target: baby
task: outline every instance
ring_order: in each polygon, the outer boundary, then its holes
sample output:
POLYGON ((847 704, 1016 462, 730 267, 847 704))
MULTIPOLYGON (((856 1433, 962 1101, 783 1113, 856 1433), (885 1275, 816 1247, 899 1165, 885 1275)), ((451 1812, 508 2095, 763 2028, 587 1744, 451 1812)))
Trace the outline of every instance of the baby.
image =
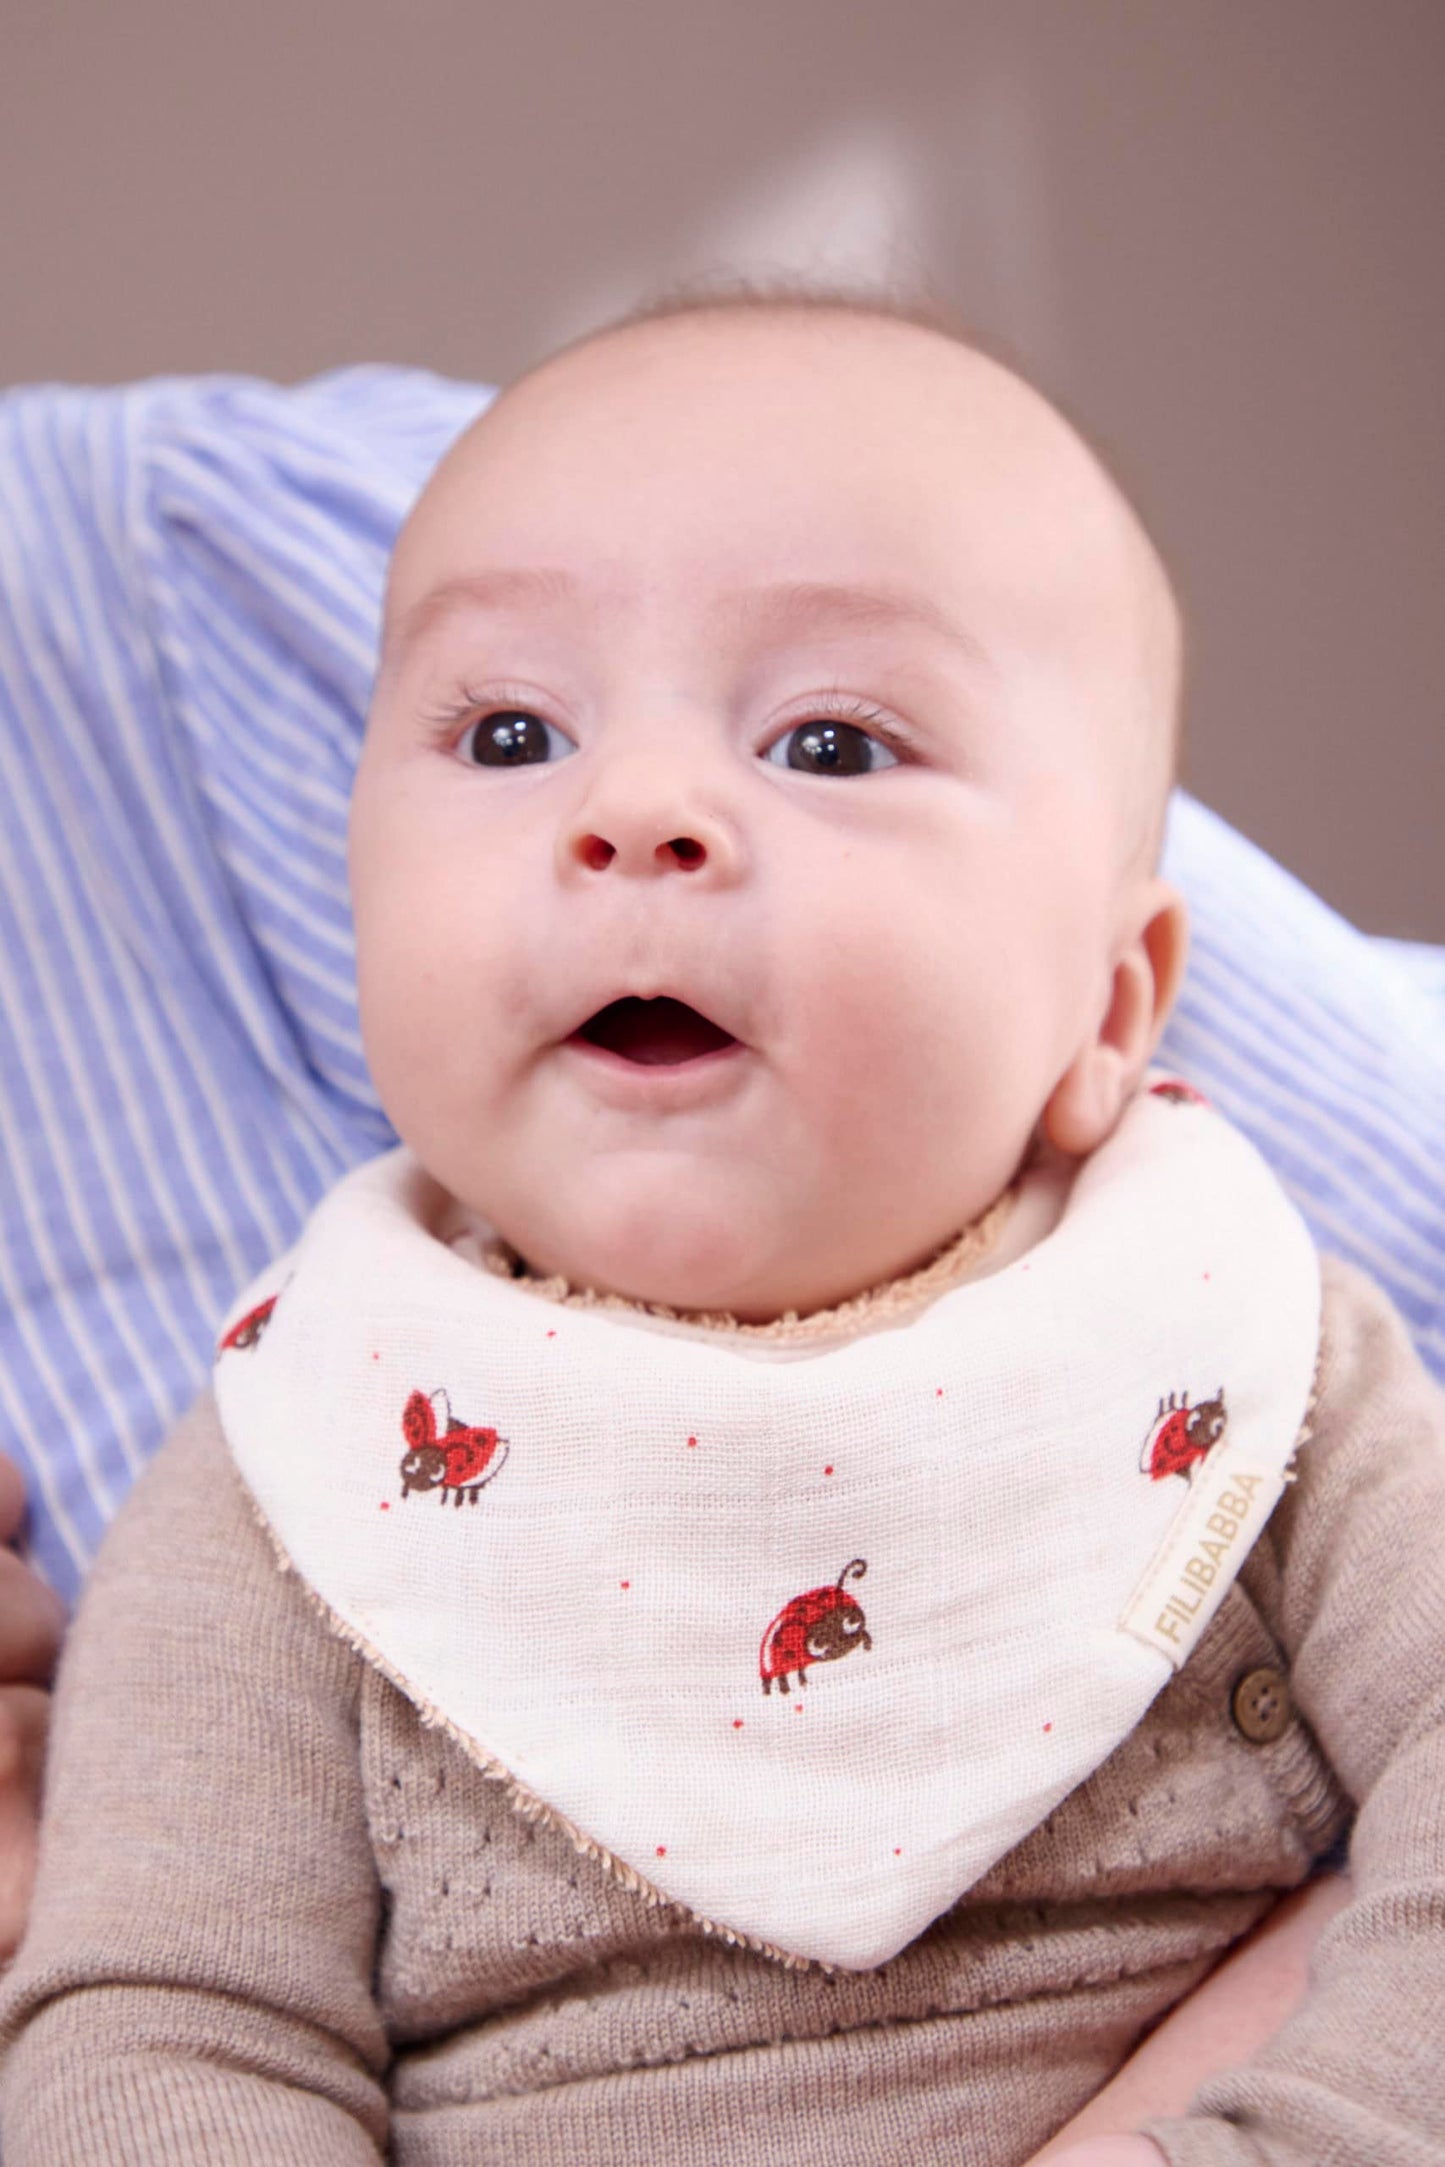
POLYGON ((665 313, 582 341, 512 387, 444 460, 400 538, 353 814, 351 865, 365 1047, 403 1148, 346 1179, 226 1325, 214 1382, 122 1510, 87 1593, 62 1672, 35 1914, 5 1992, 5 2167, 35 2162, 580 2163, 1026 2162, 1105 2085, 1143 2034, 1354 1827, 1352 1900, 1320 1942, 1310 1994, 1270 2047, 1143 2132, 1077 2149, 1080 2162, 1417 2164, 1445 2149, 1445 2086, 1427 2022, 1445 1983, 1444 1607, 1433 1537, 1445 1495, 1445 1412, 1381 1295, 1312 1247, 1254 1151, 1181 1082, 1148 1069, 1185 964, 1185 908, 1156 870, 1180 702, 1180 622, 1153 546, 1094 456, 1037 393, 943 332, 878 312, 779 305, 665 313))

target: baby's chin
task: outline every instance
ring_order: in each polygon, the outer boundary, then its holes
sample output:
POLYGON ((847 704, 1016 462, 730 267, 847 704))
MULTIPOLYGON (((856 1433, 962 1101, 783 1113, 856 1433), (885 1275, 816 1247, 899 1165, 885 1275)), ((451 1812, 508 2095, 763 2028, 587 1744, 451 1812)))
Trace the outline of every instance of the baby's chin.
POLYGON ((679 1311, 731 1315, 745 1322, 765 1322, 800 1304, 792 1293, 809 1279, 802 1260, 776 1254, 733 1212, 708 1213, 694 1197, 612 1216, 593 1209, 563 1233, 548 1223, 493 1223, 536 1275, 564 1277, 571 1286, 679 1311))

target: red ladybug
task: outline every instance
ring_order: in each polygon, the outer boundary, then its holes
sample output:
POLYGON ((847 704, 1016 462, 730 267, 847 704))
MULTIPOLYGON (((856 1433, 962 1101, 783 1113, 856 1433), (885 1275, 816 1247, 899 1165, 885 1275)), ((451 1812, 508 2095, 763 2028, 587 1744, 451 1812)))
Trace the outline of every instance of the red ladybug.
POLYGON ((1157 1481, 1178 1474, 1191 1479, 1194 1468, 1203 1462, 1226 1428, 1227 1417, 1222 1385, 1214 1398, 1190 1407, 1186 1396, 1162 1398, 1144 1444, 1140 1462, 1141 1470, 1157 1481))
POLYGON ((467 1426, 452 1417, 444 1389, 429 1396, 417 1389, 408 1397, 400 1424, 409 1448, 400 1465, 403 1498, 413 1491, 440 1490, 443 1507, 449 1494, 459 1508, 464 1498, 474 1504, 480 1489, 492 1480, 506 1461, 510 1441, 500 1437, 495 1427, 467 1426))
POLYGON ((862 1579, 868 1569, 864 1560, 856 1557, 843 1569, 834 1585, 815 1588, 791 1600, 769 1625, 760 1644, 760 1674, 764 1694, 770 1693, 775 1679, 782 1694, 788 1693, 790 1676, 796 1674, 798 1686, 805 1686, 807 1669, 814 1662, 838 1660, 859 1646, 871 1649, 872 1643, 861 1606, 843 1590, 845 1581, 862 1579))
POLYGON ((1179 1078, 1167 1078, 1149 1086, 1149 1095, 1157 1096, 1172 1104, 1189 1104, 1207 1107, 1209 1102, 1196 1088, 1179 1078))
POLYGON ((258 1344, 275 1308, 277 1297, 273 1295, 248 1311, 219 1341, 218 1354, 230 1349, 245 1350, 258 1344))

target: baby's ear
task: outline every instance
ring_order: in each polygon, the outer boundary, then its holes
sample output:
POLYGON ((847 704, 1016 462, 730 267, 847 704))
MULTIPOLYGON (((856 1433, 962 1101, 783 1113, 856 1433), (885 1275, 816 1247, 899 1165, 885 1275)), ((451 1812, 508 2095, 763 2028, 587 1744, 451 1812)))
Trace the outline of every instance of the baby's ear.
POLYGON ((1112 1131, 1143 1076, 1182 985, 1188 948, 1188 918, 1182 895, 1162 879, 1150 877, 1131 900, 1122 943, 1113 962, 1107 1006, 1094 1033, 1054 1089, 1044 1111, 1043 1130, 1050 1143, 1064 1153, 1080 1157, 1095 1149, 1112 1131))

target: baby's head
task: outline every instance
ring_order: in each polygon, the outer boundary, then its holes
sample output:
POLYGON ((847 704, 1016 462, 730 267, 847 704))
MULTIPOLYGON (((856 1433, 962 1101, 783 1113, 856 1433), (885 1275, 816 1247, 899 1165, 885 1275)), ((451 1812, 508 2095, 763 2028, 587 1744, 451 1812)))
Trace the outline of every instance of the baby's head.
POLYGON ((1183 971, 1184 907, 1155 871, 1179 697, 1179 622, 1165 574, 1137 519, 1089 449, 1041 397, 996 362, 922 323, 830 305, 710 306, 625 324, 563 351, 506 392, 446 457, 401 535, 391 572, 380 672, 355 790, 350 851, 364 1044, 393 1124, 440 1184, 498 1228, 534 1269, 639 1299, 760 1320, 826 1306, 921 1264, 1002 1193, 1036 1140, 1081 1155, 1106 1138, 1144 1070, 1183 971))

